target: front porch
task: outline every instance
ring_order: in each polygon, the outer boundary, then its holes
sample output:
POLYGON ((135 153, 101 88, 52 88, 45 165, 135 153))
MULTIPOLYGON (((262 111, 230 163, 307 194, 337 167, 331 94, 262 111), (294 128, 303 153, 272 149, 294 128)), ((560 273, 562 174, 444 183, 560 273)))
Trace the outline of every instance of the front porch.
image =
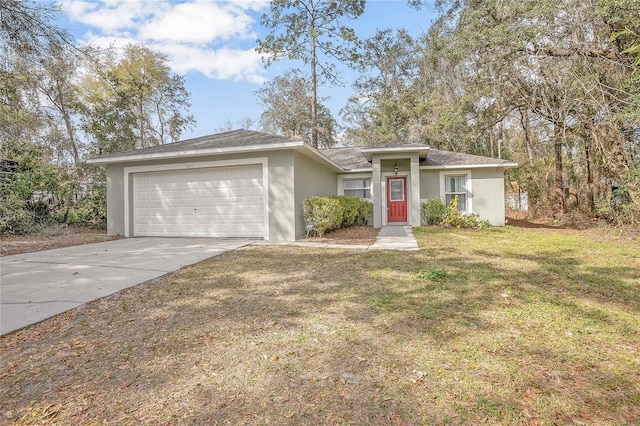
POLYGON ((373 226, 377 228, 385 226, 402 225, 416 227, 421 225, 420 208, 421 201, 420 194, 420 171, 419 166, 420 160, 426 158, 429 149, 424 145, 388 144, 386 145, 362 149, 363 153, 372 166, 372 200, 374 205, 373 216, 373 226))

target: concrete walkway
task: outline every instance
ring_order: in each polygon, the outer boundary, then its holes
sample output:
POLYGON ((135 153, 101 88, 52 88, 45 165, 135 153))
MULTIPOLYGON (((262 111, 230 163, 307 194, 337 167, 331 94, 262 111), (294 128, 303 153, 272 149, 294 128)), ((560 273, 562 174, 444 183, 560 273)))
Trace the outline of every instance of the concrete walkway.
POLYGON ((410 226, 383 226, 379 232, 375 243, 369 249, 386 250, 411 251, 416 251, 420 249, 414 237, 410 226))
POLYGON ((328 248, 353 249, 361 249, 410 251, 416 251, 420 249, 414 237, 410 226, 383 226, 379 232, 375 242, 371 245, 340 244, 338 243, 300 240, 293 242, 271 242, 267 241, 255 242, 251 245, 289 245, 305 247, 328 248))
POLYGON ((0 262, 0 334, 9 333, 86 303, 208 258, 250 244, 253 240, 197 238, 164 238, 146 237, 125 239, 1 257, 0 262))

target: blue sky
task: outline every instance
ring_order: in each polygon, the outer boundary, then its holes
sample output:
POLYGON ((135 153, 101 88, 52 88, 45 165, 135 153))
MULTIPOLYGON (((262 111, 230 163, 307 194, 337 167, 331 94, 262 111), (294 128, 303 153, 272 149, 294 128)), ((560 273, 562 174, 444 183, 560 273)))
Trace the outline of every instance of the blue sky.
MULTIPOLYGON (((270 8, 267 1, 240 0, 228 1, 195 0, 179 1, 153 0, 134 0, 80 1, 71 0, 60 3, 66 16, 60 22, 81 43, 90 43, 100 46, 121 46, 133 42, 142 42, 150 48, 166 54, 173 71, 185 76, 187 90, 191 93, 191 111, 197 122, 196 127, 184 134, 184 139, 214 133, 228 121, 235 124, 246 116, 258 121, 262 108, 255 95, 261 84, 292 68, 308 69, 302 64, 283 60, 265 69, 255 49, 257 38, 263 38, 268 32, 260 26, 260 16, 270 8)), ((360 38, 373 36, 377 29, 394 28, 406 28, 416 37, 427 29, 436 16, 433 7, 426 6, 417 11, 409 7, 404 0, 367 1, 364 14, 354 21, 348 21, 360 38)), ((331 98, 325 103, 339 121, 339 112, 352 92, 350 84, 355 75, 346 68, 343 72, 344 87, 332 87, 325 85, 319 88, 319 96, 331 98)))

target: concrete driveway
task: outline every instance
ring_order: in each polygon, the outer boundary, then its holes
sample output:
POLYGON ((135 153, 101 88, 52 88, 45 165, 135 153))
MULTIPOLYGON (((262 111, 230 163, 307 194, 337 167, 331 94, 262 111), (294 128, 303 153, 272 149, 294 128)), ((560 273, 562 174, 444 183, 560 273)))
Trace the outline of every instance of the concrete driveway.
POLYGON ((249 244, 251 240, 194 238, 157 238, 147 237, 125 239, 2 257, 0 261, 0 334, 6 334, 94 300, 208 258, 249 244))

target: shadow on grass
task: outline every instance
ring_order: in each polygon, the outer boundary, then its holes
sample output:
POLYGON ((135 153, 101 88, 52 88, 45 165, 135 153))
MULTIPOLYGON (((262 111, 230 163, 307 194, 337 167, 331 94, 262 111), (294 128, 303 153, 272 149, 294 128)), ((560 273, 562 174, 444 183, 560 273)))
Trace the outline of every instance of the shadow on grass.
POLYGON ((54 419, 63 423, 109 420, 124 423, 172 422, 201 424, 328 423, 405 424, 488 421, 495 422, 526 421, 529 412, 545 422, 592 421, 601 422, 626 420, 638 413, 636 366, 625 353, 613 361, 606 343, 631 354, 638 340, 637 311, 640 289, 631 283, 638 278, 637 270, 627 265, 604 267, 586 265, 577 252, 538 251, 523 255, 517 250, 500 248, 499 241, 510 236, 507 229, 486 234, 487 244, 475 244, 483 234, 416 230, 424 249, 416 253, 378 252, 271 247, 238 251, 213 258, 158 280, 98 301, 69 315, 68 322, 21 343, 3 347, 1 410, 26 423, 54 419), (419 279, 417 273, 426 266, 444 270, 448 276, 440 282, 419 279), (589 328, 582 341, 568 342, 567 333, 589 328), (621 338, 610 337, 620 331, 621 338))

